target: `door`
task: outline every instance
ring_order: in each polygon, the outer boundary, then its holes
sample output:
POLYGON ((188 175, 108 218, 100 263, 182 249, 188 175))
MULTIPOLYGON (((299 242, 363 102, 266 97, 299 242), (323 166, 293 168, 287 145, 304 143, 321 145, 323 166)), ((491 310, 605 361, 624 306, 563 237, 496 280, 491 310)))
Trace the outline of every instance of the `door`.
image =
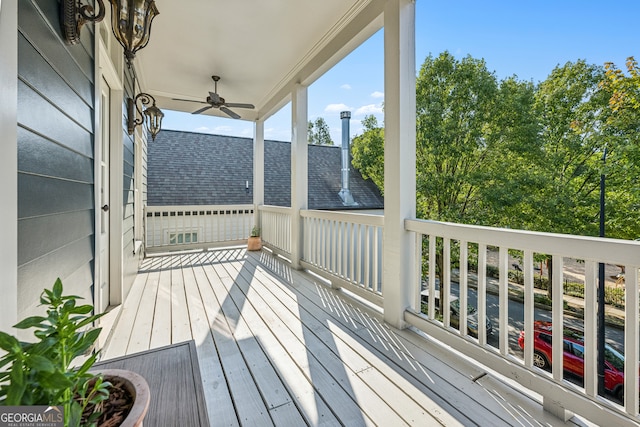
POLYGON ((109 234, 110 216, 109 184, 110 180, 110 156, 111 100, 111 90, 107 81, 103 78, 101 83, 101 103, 100 107, 101 121, 100 155, 99 164, 100 173, 99 182, 99 214, 100 216, 99 243, 98 294, 98 302, 100 312, 104 312, 109 305, 110 285, 110 279, 109 275, 110 269, 110 238, 109 234))

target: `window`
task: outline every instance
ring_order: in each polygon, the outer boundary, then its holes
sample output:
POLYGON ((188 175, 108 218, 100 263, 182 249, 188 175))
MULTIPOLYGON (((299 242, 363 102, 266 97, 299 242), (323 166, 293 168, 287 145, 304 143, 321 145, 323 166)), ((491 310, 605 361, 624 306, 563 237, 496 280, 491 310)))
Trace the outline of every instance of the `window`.
POLYGON ((575 356, 583 359, 584 357, 584 347, 581 345, 574 343, 573 343, 572 347, 572 351, 575 356))
POLYGON ((169 233, 169 244, 183 244, 198 243, 198 234, 195 230, 191 232, 187 232, 169 233))

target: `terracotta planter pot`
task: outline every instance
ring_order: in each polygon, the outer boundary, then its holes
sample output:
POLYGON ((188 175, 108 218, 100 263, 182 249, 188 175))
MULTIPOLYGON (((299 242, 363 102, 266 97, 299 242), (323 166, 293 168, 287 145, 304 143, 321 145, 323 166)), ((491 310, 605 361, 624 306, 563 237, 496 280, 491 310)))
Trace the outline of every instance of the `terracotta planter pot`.
POLYGON ((123 381, 127 390, 133 396, 134 403, 129 413, 120 425, 120 427, 139 427, 143 426, 143 421, 149 407, 150 399, 150 389, 145 379, 137 373, 131 371, 118 369, 106 369, 100 371, 107 381, 111 378, 117 377, 123 381))
POLYGON ((257 237, 249 237, 247 243, 247 249, 250 251, 257 251, 261 250, 262 246, 261 237, 259 236, 255 236, 257 237))

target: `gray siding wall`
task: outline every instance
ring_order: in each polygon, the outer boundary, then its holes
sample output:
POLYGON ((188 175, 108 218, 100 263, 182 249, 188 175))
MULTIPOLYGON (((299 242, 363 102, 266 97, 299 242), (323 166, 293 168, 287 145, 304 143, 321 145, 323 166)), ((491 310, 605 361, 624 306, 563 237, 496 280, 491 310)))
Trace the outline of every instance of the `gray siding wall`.
POLYGON ((62 279, 67 293, 78 294, 93 303, 94 215, 94 73, 93 30, 91 24, 82 28, 82 44, 74 46, 66 46, 61 39, 57 0, 19 0, 18 5, 18 255, 18 318, 33 314, 37 309, 40 294, 45 287, 51 287, 58 276, 62 279))
POLYGON ((134 136, 127 133, 127 113, 126 98, 133 98, 135 93, 139 93, 139 87, 134 91, 132 70, 125 66, 124 73, 124 86, 125 98, 123 101, 123 193, 122 197, 123 209, 123 241, 123 298, 126 298, 134 281, 139 265, 139 254, 134 254, 135 242, 135 203, 135 147, 134 136))

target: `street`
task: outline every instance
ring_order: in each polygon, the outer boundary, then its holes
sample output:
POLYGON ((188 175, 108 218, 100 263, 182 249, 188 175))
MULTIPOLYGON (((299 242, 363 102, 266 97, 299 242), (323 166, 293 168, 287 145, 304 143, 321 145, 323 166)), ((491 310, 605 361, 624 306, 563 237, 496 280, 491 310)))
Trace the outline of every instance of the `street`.
MULTIPOLYGON (((523 352, 520 348, 517 341, 521 330, 524 328, 524 308, 523 303, 517 301, 509 300, 509 319, 508 323, 509 329, 509 347, 510 353, 523 358, 523 352)), ((487 315, 493 324, 494 333, 486 339, 488 344, 497 348, 499 344, 499 316, 498 295, 486 294, 486 301, 487 315)), ((611 327, 607 327, 605 331, 605 339, 611 346, 622 352, 624 351, 624 331, 611 327)), ((551 311, 535 308, 534 313, 534 320, 540 320, 551 321, 551 311)), ((567 316, 564 316, 565 325, 583 330, 583 320, 567 316)), ((468 304, 477 309, 477 290, 469 288, 468 293, 468 304)), ((451 294, 459 297, 459 288, 458 283, 451 282, 451 294)))

